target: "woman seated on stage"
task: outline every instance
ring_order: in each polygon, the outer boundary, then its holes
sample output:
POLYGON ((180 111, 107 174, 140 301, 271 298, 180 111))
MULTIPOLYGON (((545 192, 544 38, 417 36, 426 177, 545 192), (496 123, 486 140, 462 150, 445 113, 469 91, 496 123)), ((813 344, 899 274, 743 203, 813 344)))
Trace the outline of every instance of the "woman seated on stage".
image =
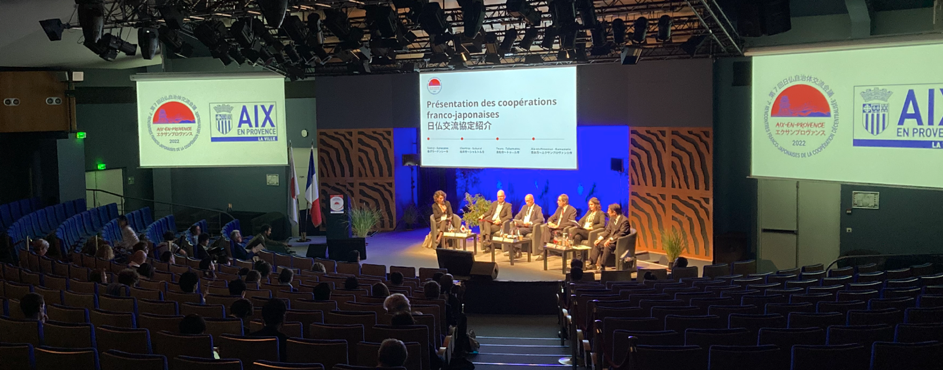
POLYGON ((448 228, 452 221, 452 209, 450 204, 446 199, 446 192, 439 190, 434 193, 434 198, 435 204, 432 205, 434 218, 436 222, 438 232, 435 236, 435 243, 437 248, 441 247, 441 237, 444 231, 448 230, 448 228))

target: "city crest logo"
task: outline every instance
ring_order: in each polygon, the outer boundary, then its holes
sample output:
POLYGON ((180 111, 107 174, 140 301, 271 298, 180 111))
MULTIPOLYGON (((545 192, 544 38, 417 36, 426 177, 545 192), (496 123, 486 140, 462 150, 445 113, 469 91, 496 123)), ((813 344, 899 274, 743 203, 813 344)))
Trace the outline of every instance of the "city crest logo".
POLYGON ((889 105, 888 100, 894 92, 881 88, 870 88, 859 93, 864 102, 862 105, 862 122, 864 130, 873 136, 877 136, 884 132, 887 128, 889 105))
POLYGON ((428 83, 427 87, 429 92, 434 95, 438 94, 441 90, 442 88, 440 80, 436 78, 432 78, 428 83))

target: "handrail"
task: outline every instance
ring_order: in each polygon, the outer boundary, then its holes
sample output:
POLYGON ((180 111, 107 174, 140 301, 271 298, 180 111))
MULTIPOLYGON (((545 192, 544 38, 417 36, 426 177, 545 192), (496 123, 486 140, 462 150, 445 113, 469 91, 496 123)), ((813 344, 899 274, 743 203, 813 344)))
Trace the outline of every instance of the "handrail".
MULTIPOLYGON (((100 189, 86 189, 86 191, 99 192, 107 194, 121 198, 123 203, 125 199, 130 199, 155 203, 153 204, 171 205, 171 215, 173 212, 173 206, 183 207, 207 211, 219 213, 220 215, 224 214, 234 221, 236 218, 226 211, 222 210, 176 203, 155 200, 128 196, 100 189)), ((127 211, 124 207, 122 202, 122 210, 127 211)), ((223 225, 220 217, 219 224, 223 225)), ((94 200, 91 204, 95 204, 94 200)))
POLYGON ((856 255, 842 256, 835 260, 830 263, 825 269, 827 272, 832 266, 841 261, 850 259, 867 258, 879 258, 912 257, 927 257, 934 256, 936 257, 943 256, 943 253, 923 253, 919 254, 878 254, 860 255, 856 255))

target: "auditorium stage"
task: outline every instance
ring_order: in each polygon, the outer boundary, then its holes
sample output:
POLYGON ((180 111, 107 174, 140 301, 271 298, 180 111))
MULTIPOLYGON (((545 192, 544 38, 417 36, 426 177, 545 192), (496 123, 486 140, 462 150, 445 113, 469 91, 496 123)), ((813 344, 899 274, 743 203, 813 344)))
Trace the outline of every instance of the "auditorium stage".
MULTIPOLYGON (((422 248, 421 244, 429 229, 418 229, 411 231, 396 231, 379 233, 367 238, 367 259, 363 262, 391 266, 438 267, 436 256, 434 249, 422 248)), ((511 266, 508 257, 498 252, 495 260, 499 269, 498 280, 509 281, 549 281, 560 280, 564 277, 561 270, 562 258, 551 256, 548 262, 548 270, 543 271, 543 261, 538 261, 535 254, 531 262, 527 262, 526 255, 519 259, 515 259, 515 265, 511 266)), ((653 254, 649 256, 640 256, 639 267, 644 268, 665 268, 664 264, 653 263, 648 260, 657 261, 659 256, 663 260, 663 256, 653 254)), ((478 261, 491 262, 491 254, 479 252, 474 258, 478 261)), ((295 252, 303 256, 307 250, 303 247, 294 247, 295 252)), ((472 243, 469 239, 467 250, 473 251, 472 243)), ((690 261, 696 263, 701 261, 690 261)))

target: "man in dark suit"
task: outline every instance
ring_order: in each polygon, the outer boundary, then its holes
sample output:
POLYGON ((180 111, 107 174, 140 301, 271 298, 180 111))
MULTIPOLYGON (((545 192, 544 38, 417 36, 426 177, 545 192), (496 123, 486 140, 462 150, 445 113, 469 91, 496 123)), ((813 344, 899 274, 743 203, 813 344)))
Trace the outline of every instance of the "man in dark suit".
POLYGON ((483 252, 488 252, 492 249, 491 242, 492 234, 501 231, 505 223, 511 220, 512 216, 512 204, 505 202, 506 195, 502 189, 497 192, 497 200, 490 205, 489 211, 479 218, 480 232, 480 236, 483 252))
POLYGON ((551 236, 562 232, 563 228, 566 227, 573 226, 575 223, 577 213, 576 209, 568 204, 568 196, 565 194, 561 194, 557 200, 558 207, 554 214, 548 219, 547 227, 549 228, 549 232, 542 236, 541 246, 546 244, 551 240, 551 236))
POLYGON ((525 204, 514 217, 511 227, 511 233, 517 232, 525 236, 533 232, 534 225, 542 224, 545 220, 540 206, 535 204, 533 195, 528 193, 525 197, 525 204))
POLYGON ((631 229, 628 219, 622 213, 621 206, 616 203, 612 203, 608 208, 609 221, 601 235, 594 242, 594 246, 591 251, 590 264, 589 269, 594 269, 601 271, 609 254, 613 252, 618 239, 629 234, 631 229))
POLYGON ((583 240, 588 239, 590 231, 605 228, 605 213, 601 210, 600 201, 595 196, 588 201, 588 210, 584 216, 574 225, 564 227, 564 233, 568 234, 573 240, 574 245, 579 245, 583 240))

